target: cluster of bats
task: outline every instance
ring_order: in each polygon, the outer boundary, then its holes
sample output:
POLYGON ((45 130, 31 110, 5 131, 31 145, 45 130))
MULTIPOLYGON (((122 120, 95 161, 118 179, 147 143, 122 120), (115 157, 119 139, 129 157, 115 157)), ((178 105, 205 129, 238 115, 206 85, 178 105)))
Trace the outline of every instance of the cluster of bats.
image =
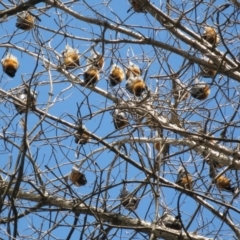
MULTIPOLYGON (((119 84, 126 78, 126 88, 128 92, 138 97, 142 96, 142 94, 147 88, 146 84, 142 77, 142 71, 139 66, 131 62, 130 61, 124 72, 122 67, 113 63, 109 76, 110 85, 114 87, 119 84)), ((100 71, 102 70, 104 63, 104 56, 94 51, 88 60, 87 67, 83 75, 84 81, 86 86, 93 86, 100 80, 100 71)), ((190 93, 192 97, 200 100, 204 100, 210 95, 210 87, 204 82, 197 82, 193 85, 190 90, 187 90, 185 85, 180 82, 177 82, 177 88, 180 89, 185 90, 183 100, 187 99, 190 93)), ((67 70, 76 68, 80 66, 79 59, 80 59, 80 55, 77 49, 74 49, 68 45, 62 53, 63 59, 63 64, 67 70)), ((14 77, 19 67, 19 62, 17 58, 9 53, 1 61, 4 72, 10 77, 14 77)), ((35 17, 30 12, 24 11, 18 15, 16 26, 20 29, 25 30, 29 30, 34 27, 35 17)), ((219 43, 219 37, 214 28, 210 27, 206 27, 201 37, 210 43, 210 44, 215 45, 219 43)), ((120 112, 116 114, 115 127, 120 128, 126 125, 126 120, 123 114, 120 112), (121 118, 123 119, 123 123, 120 122, 121 118)), ((203 76, 208 77, 212 77, 216 75, 216 70, 207 68, 202 66, 203 76)), ((137 12, 146 12, 134 1, 130 1, 133 9, 137 12)), ((26 89, 25 89, 16 96, 26 103, 27 99, 26 93, 26 89)), ((36 94, 29 94, 30 100, 28 101, 32 107, 35 105, 36 99, 34 98, 36 94), (32 98, 35 103, 30 103, 32 98)), ((24 108, 21 106, 19 113, 24 113, 24 108)), ((211 59, 207 60, 212 63, 211 59)))
MULTIPOLYGON (((147 89, 147 85, 141 76, 142 72, 139 66, 131 62, 130 61, 124 72, 122 67, 116 64, 113 64, 109 75, 109 80, 111 87, 121 83, 126 77, 126 90, 137 97, 141 97, 143 92, 147 89)), ((93 51, 92 55, 88 59, 87 67, 83 75, 85 86, 93 86, 100 80, 100 71, 102 70, 104 63, 104 57, 97 52, 93 51)), ((192 97, 200 100, 204 100, 210 95, 210 88, 208 84, 204 82, 197 82, 191 86, 190 90, 187 90, 186 86, 184 85, 178 80, 176 88, 183 93, 181 101, 188 98, 190 93, 192 97)), ((80 55, 77 49, 74 49, 68 45, 62 53, 64 66, 67 70, 76 68, 80 66, 79 59, 80 59, 80 55)), ((4 72, 10 77, 14 77, 19 67, 19 62, 17 58, 9 53, 1 61, 4 72)), ((34 17, 26 12, 24 12, 18 20, 16 25, 21 29, 30 30, 34 25, 34 17), (32 20, 31 24, 27 23, 32 20)), ((211 27, 206 27, 202 37, 210 43, 217 44, 219 40, 215 30, 211 27)), ((115 116, 115 127, 120 128, 127 125, 126 119, 123 113, 118 112, 114 114, 115 116)), ((213 77, 216 74, 216 70, 206 68, 202 67, 204 75, 213 77)), ((26 89, 16 96, 26 103, 27 100, 26 89)), ((33 107, 36 102, 36 93, 28 95, 30 96, 29 104, 33 107)), ((19 113, 24 113, 24 107, 21 107, 19 113)))
MULTIPOLYGON (((231 180, 225 176, 223 175, 218 176, 215 180, 216 175, 214 171, 216 170, 210 165, 210 177, 214 179, 217 187, 219 189, 232 192, 233 193, 234 193, 239 189, 236 187, 232 187, 231 184, 231 180)), ((191 175, 187 170, 182 167, 180 167, 178 171, 178 176, 176 182, 179 185, 189 190, 193 190, 193 180, 191 175)))
MULTIPOLYGON (((125 70, 120 66, 116 64, 113 64, 109 75, 109 84, 113 87, 121 83, 126 77, 126 87, 127 91, 137 97, 141 97, 143 92, 147 90, 147 86, 141 75, 142 75, 142 71, 139 66, 129 61, 129 64, 125 70)), ((100 80, 100 72, 104 65, 104 56, 94 51, 88 61, 87 67, 83 75, 85 86, 93 86, 100 80)), ((193 85, 190 90, 187 90, 185 86, 178 80, 177 85, 177 89, 183 89, 182 100, 188 99, 190 93, 193 98, 200 100, 206 100, 210 93, 210 87, 204 82, 198 82, 193 85)), ((25 113, 27 108, 31 110, 36 106, 37 93, 27 88, 25 88, 15 95, 20 100, 26 104, 24 105, 17 101, 13 102, 19 114, 25 113)), ((76 68, 80 66, 80 55, 77 49, 75 49, 67 45, 62 53, 64 67, 68 70, 76 68)), ((1 61, 4 72, 10 77, 14 77, 19 67, 19 62, 17 58, 11 54, 8 53, 1 61)), ((129 210, 135 210, 137 207, 140 199, 132 195, 125 187, 120 193, 121 204, 129 210)), ((25 11, 18 15, 16 26, 20 29, 25 30, 29 30, 34 27, 35 17, 29 12, 25 11)), ((178 172, 178 176, 176 182, 180 186, 189 190, 193 190, 193 181, 192 177, 186 168, 180 167, 178 172)), ((215 167, 210 164, 210 175, 215 181, 216 186, 220 189, 235 192, 236 188, 231 187, 231 180, 222 175, 215 179, 215 167)), ((159 220, 159 224, 163 224, 167 227, 178 230, 181 230, 181 224, 179 220, 179 216, 174 217, 166 212, 159 220)), ((72 183, 78 186, 84 186, 87 182, 85 175, 80 172, 78 168, 74 166, 68 177, 72 183)), ((204 31, 201 37, 214 46, 219 43, 219 36, 214 28, 209 26, 204 28, 204 31)), ((75 134, 75 143, 80 144, 85 144, 89 142, 91 138, 85 126, 80 123, 78 129, 75 134)), ((122 128, 128 125, 128 120, 124 112, 116 109, 113 115, 115 128, 118 129, 122 128)), ((133 0, 129 0, 134 11, 139 13, 141 12, 145 13, 146 11, 143 6, 140 5, 133 0)), ((203 77, 214 77, 217 71, 213 69, 209 69, 202 66, 203 73, 203 77)), ((155 149, 159 152, 159 148, 155 143, 155 149)), ((210 59, 207 62, 212 63, 210 59)))
MULTIPOLYGON (((163 225, 166 227, 171 228, 175 230, 181 230, 182 228, 181 222, 180 220, 180 216, 174 216, 167 212, 166 212, 158 219, 157 224, 158 225, 162 226, 163 225)), ((139 204, 140 198, 138 198, 131 193, 124 187, 121 192, 119 198, 120 196, 121 203, 125 208, 131 211, 135 210, 139 204)))

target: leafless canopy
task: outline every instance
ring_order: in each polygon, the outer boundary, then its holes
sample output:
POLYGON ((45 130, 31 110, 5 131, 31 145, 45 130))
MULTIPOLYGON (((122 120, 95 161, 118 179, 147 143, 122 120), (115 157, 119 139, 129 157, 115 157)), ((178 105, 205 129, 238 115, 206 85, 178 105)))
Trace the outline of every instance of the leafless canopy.
POLYGON ((0 49, 2 69, 0 87, 1 114, 0 151, 1 155, 0 170, 1 213, 0 224, 0 239, 7 239, 165 239, 169 240, 182 239, 204 240, 209 239, 240 239, 239 181, 240 159, 239 141, 240 129, 240 86, 240 50, 239 23, 240 5, 238 1, 200 1, 106 0, 93 1, 57 0, 2 0, 0 4, 0 22, 1 26, 0 49))

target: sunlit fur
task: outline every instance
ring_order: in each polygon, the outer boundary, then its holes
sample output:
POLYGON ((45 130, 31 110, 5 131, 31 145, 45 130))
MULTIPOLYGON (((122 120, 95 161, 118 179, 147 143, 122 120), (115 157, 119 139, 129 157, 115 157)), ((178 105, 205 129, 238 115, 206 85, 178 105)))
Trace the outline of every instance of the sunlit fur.
POLYGON ((70 174, 69 178, 71 182, 77 186, 84 186, 87 182, 85 175, 82 173, 74 166, 71 173, 70 174))
POLYGON ((231 187, 231 180, 228 178, 222 175, 216 179, 216 186, 220 189, 229 191, 234 192, 235 188, 231 187))
POLYGON ((99 72, 97 68, 93 66, 91 66, 91 67, 87 69, 84 73, 84 77, 85 85, 90 86, 94 85, 99 80, 100 76, 99 72))
POLYGON ((194 85, 193 85, 190 91, 192 97, 197 99, 199 100, 203 100, 207 99, 208 95, 209 97, 210 91, 210 87, 205 83, 198 83, 194 85))
POLYGON ((178 172, 178 177, 176 183, 180 186, 185 188, 189 190, 192 190, 193 184, 192 178, 190 174, 186 171, 185 172, 184 168, 180 168, 178 172))
POLYGON ((17 58, 14 56, 10 54, 7 54, 7 56, 1 60, 1 63, 3 67, 3 70, 8 76, 13 77, 15 76, 16 72, 19 67, 19 63, 17 58))
POLYGON ((36 103, 37 93, 31 90, 30 91, 28 96, 28 89, 24 88, 21 93, 16 94, 16 97, 20 99, 23 103, 24 101, 25 106, 22 105, 16 101, 13 102, 16 109, 19 114, 26 113, 27 109, 26 105, 28 102, 28 109, 29 111, 35 108, 36 107, 36 103))
POLYGON ((88 58, 88 63, 95 67, 97 70, 101 70, 103 68, 104 64, 104 57, 102 56, 97 52, 92 51, 92 53, 89 59, 88 58))
POLYGON ((79 51, 76 49, 74 49, 68 45, 66 45, 65 50, 62 52, 64 64, 66 67, 66 69, 73 69, 79 66, 80 65, 79 61, 80 57, 79 51))
POLYGON ((141 96, 142 92, 145 90, 146 86, 145 82, 143 80, 139 79, 135 81, 134 81, 132 85, 132 90, 135 96, 139 96, 137 97, 141 96))
POLYGON ((143 91, 147 90, 146 89, 146 85, 145 83, 142 79, 136 78, 129 78, 129 79, 126 84, 126 89, 131 93, 138 97, 140 97, 142 95, 143 91))
POLYGON ((218 35, 215 29, 211 27, 205 27, 204 30, 202 37, 211 44, 213 45, 217 45, 218 44, 220 40, 218 35))
POLYGON ((110 82, 111 86, 114 86, 121 83, 124 80, 125 76, 123 69, 115 64, 112 67, 109 77, 110 82))
POLYGON ((142 73, 141 69, 136 65, 131 62, 130 61, 128 68, 127 66, 126 75, 126 79, 129 79, 131 77, 137 77, 141 75, 142 73))
POLYGON ((16 24, 16 27, 23 30, 29 30, 33 28, 34 27, 35 19, 31 14, 25 11, 21 12, 18 16, 16 24))

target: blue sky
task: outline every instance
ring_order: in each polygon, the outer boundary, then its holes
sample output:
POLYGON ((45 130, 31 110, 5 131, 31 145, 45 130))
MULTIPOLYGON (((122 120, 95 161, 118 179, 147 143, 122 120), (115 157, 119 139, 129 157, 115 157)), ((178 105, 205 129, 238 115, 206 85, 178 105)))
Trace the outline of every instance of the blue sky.
MULTIPOLYGON (((59 65, 56 53, 61 54, 67 44, 78 49, 81 55, 80 63, 81 67, 70 72, 82 79, 86 64, 86 58, 90 56, 91 47, 94 46, 97 51, 101 52, 104 46, 105 65, 97 86, 117 96, 125 95, 125 99, 129 99, 129 95, 125 94, 125 82, 113 89, 109 85, 107 80, 112 62, 126 67, 129 59, 141 67, 147 84, 153 91, 159 86, 159 97, 163 114, 168 113, 168 108, 164 101, 172 101, 169 93, 171 89, 171 81, 151 78, 151 76, 169 74, 168 63, 174 71, 178 71, 182 64, 184 59, 163 49, 155 49, 150 46, 130 43, 102 44, 94 44, 90 39, 99 39, 104 28, 79 21, 57 9, 52 8, 40 15, 41 22, 37 21, 38 28, 28 32, 24 32, 15 28, 16 16, 11 17, 1 24, 0 53, 1 58, 5 56, 7 43, 24 48, 37 54, 59 65), (61 25, 61 33, 68 33, 69 37, 57 34, 61 25)), ((131 126, 119 131, 114 132, 111 111, 100 112, 104 109, 113 109, 114 103, 88 89, 84 89, 80 85, 72 84, 62 75, 54 69, 50 69, 51 77, 53 84, 50 84, 49 72, 44 68, 42 61, 37 62, 35 58, 26 53, 17 50, 13 47, 8 50, 20 60, 20 66, 15 77, 10 79, 5 73, 1 74, 1 88, 8 91, 30 80, 35 66, 36 70, 32 81, 33 87, 38 92, 37 107, 44 110, 50 97, 51 101, 49 113, 71 123, 77 120, 76 116, 79 105, 82 118, 85 125, 91 132, 103 138, 107 136, 106 141, 111 143, 122 138, 119 134, 126 133, 131 130, 131 126), (53 96, 48 96, 52 88, 53 96)), ((31 153, 37 164, 43 172, 42 176, 50 192, 55 193, 57 188, 64 188, 60 181, 55 181, 54 185, 49 182, 56 177, 45 168, 45 164, 58 176, 70 172, 73 164, 79 164, 84 160, 81 170, 85 173, 88 181, 86 186, 78 188, 73 186, 73 190, 81 197, 86 196, 93 191, 94 186, 105 187, 108 170, 115 156, 110 150, 100 151, 85 159, 90 153, 103 147, 93 140, 88 144, 81 147, 77 146, 72 135, 73 130, 47 119, 31 133, 29 140, 42 130, 45 134, 31 144, 31 153), (76 148, 80 153, 76 159, 76 148)), ((138 31, 144 35, 179 47, 194 54, 190 46, 178 41, 172 36, 155 20, 148 14, 127 12, 130 6, 127 0, 121 1, 114 0, 109 2, 95 1, 93 6, 95 13, 80 1, 73 5, 72 9, 82 15, 101 19, 105 17, 123 26, 130 25, 133 31, 138 31)), ((200 107, 210 110, 211 116, 221 122, 228 119, 239 101, 238 86, 235 81, 219 75, 214 79, 201 79, 212 85, 210 98, 204 102, 199 102, 192 99, 187 100, 190 104, 186 116, 187 121, 199 121, 201 125, 207 121, 201 116, 206 114, 206 110, 200 111, 200 107), (232 103, 227 101, 233 94, 232 103), (221 112, 215 109, 221 105, 221 112), (214 95, 221 91, 217 97, 214 95)), ((203 195, 211 180, 208 176, 208 165, 202 165, 202 157, 198 156, 192 151, 175 156, 170 159, 171 164, 165 164, 161 170, 167 180, 175 182, 179 165, 179 155, 186 165, 188 170, 194 175, 195 187, 203 195), (196 170, 202 168, 201 179, 196 170)), ((10 122, 7 131, 7 136, 17 144, 21 144, 23 131, 19 123, 22 116, 16 115, 16 111, 13 105, 7 101, 3 101, 0 108, 1 113, 0 125, 2 129, 10 122), (14 133, 19 136, 14 138, 14 133)), ((118 197, 123 185, 119 185, 125 177, 125 161, 118 158, 110 175, 110 183, 117 186, 108 191, 108 201, 108 210, 120 203, 118 197)), ((204 235, 207 231, 212 238, 216 232, 211 233, 221 225, 221 221, 217 219, 207 210, 203 208, 191 225, 189 230, 194 231, 199 228, 198 233, 204 235), (208 227, 200 229, 201 225, 213 221, 208 227)), ((202 22, 209 11, 213 11, 214 7, 207 8, 207 3, 199 7, 197 13, 190 11, 182 21, 184 25, 194 31, 202 31, 202 22), (198 28, 193 23, 196 19, 198 23, 198 28)), ((140 218, 149 221, 154 219, 155 204, 151 203, 153 195, 149 185, 143 194, 138 208, 136 212, 140 218)), ((13 172, 17 155, 19 151, 10 144, 5 145, 1 139, 0 151, 4 160, 1 164, 5 178, 7 172, 13 172)), ((168 208, 177 215, 177 203, 179 192, 163 186, 160 190, 160 216, 164 207, 168 208)), ((20 221, 19 230, 21 234, 28 235, 33 230, 29 228, 33 221, 36 226, 42 222, 45 230, 52 228, 47 221, 43 221, 44 217, 51 218, 48 212, 39 213, 39 217, 30 215, 20 221)), ((136 149, 127 145, 127 149, 131 158, 140 163, 138 152, 143 156, 147 166, 146 154, 152 162, 156 154, 152 144, 135 144, 136 149)), ((196 202, 192 198, 182 194, 181 201, 182 221, 187 225, 197 206, 196 202)), ((146 175, 132 166, 128 165, 127 180, 134 182, 128 185, 128 190, 133 190, 138 184, 133 181, 143 181, 146 175)), ((200 70, 198 65, 194 64, 181 77, 181 81, 190 85, 200 70)), ((64 239, 71 228, 65 226, 57 228, 48 239, 64 239)), ((238 44, 230 41, 232 35, 238 30, 233 26, 223 33, 230 39, 228 45, 234 54, 238 53, 238 44)), ((35 181, 34 173, 31 165, 27 159, 25 163, 24 180, 29 181, 35 181)), ((61 224, 71 224, 73 220, 72 215, 64 219, 66 212, 52 213, 52 219, 62 220, 61 224)), ((110 40, 119 39, 132 39, 127 36, 113 31, 107 30, 104 37, 110 40)), ((28 113, 28 132, 32 131, 39 122, 39 118, 33 113, 28 113)), ((134 137, 152 137, 156 134, 147 127, 143 127, 141 131, 134 132, 134 137)), ((215 136, 219 137, 221 124, 210 120, 207 131, 216 131, 215 136)), ((178 1, 179 9, 189 9, 193 6, 194 2, 178 1)), ((229 131, 229 137, 238 138, 239 132, 238 126, 229 131)), ((170 146, 171 153, 182 151, 181 147, 170 146)), ((179 135, 165 131, 170 138, 181 139, 179 135)), ((206 20, 209 25, 216 21, 214 15, 206 20)), ((234 7, 230 6, 224 13, 227 17, 234 7)), ((227 201, 231 201, 231 194, 224 192, 227 201)), ((81 230, 80 226, 75 233, 74 237, 79 237, 81 230)), ((189 127, 189 131, 197 132, 198 127, 189 127)), ((239 202, 235 199, 232 204, 238 208, 239 202)), ((215 1, 214 6, 225 3, 222 1, 215 1)), ((123 237, 128 237, 128 231, 123 230, 123 237)), ((121 208, 121 212, 126 215, 130 212, 121 208)), ((23 187, 30 189, 30 185, 26 183, 23 187)), ((186 109, 183 103, 178 108, 186 109)), ((92 217, 88 217, 87 222, 93 221, 92 217)), ((179 17, 175 12, 171 18, 179 17)), ((224 47, 220 44, 219 49, 224 51, 224 47)), ((0 237, 4 237, 3 231, 0 231, 0 237)), ((60 190, 55 194, 64 195, 60 190)), ((229 142, 225 146, 234 147, 229 142)), ((159 2, 153 3, 159 8, 159 2)), ((215 194, 219 192, 213 186, 215 194)), ((90 226, 86 235, 92 230, 90 226)), ((222 13, 221 22, 225 19, 222 13)), ((39 14, 35 9, 32 13, 39 14)), ((99 194, 100 200, 104 194, 99 194)), ((166 6, 163 1, 161 7, 166 6)), ((46 6, 39 3, 39 7, 46 6)), ((224 230, 229 228, 223 225, 224 230)), ((228 174, 233 177, 233 172, 228 174)), ((117 235, 114 239, 120 239, 117 235)), ((220 196, 215 196, 221 200, 220 196)))

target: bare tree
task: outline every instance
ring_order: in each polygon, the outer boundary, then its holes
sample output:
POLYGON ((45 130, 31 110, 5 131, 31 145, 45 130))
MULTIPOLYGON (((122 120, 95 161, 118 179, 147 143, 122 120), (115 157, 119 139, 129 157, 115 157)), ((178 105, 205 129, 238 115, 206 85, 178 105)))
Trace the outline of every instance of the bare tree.
POLYGON ((0 239, 7 239, 172 239, 240 239, 239 218, 239 176, 240 162, 239 139, 240 132, 239 111, 240 103, 239 87, 240 77, 239 30, 239 3, 235 1, 224 3, 220 1, 153 1, 145 0, 67 1, 51 0, 7 1, 0 2, 1 38, 0 46, 2 70, 0 87, 1 111, 0 125, 1 179, 1 200, 0 239))

